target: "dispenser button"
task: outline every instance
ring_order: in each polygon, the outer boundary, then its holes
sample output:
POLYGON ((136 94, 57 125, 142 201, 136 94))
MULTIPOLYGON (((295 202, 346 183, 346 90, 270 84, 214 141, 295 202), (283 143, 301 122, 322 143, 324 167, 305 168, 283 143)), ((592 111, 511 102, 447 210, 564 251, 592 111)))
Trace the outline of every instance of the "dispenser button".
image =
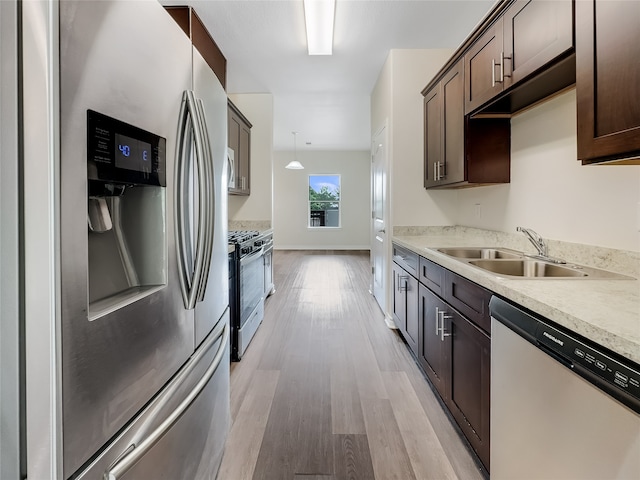
POLYGON ((629 379, 628 380, 628 376, 623 374, 618 371, 616 371, 615 374, 615 378, 625 383, 627 383, 629 379))
POLYGON ((577 348, 574 351, 575 355, 581 358, 585 358, 585 352, 577 348))
POLYGON ((595 360, 597 361, 595 363, 598 368, 602 370, 606 370, 606 364, 605 364, 599 360, 595 360))

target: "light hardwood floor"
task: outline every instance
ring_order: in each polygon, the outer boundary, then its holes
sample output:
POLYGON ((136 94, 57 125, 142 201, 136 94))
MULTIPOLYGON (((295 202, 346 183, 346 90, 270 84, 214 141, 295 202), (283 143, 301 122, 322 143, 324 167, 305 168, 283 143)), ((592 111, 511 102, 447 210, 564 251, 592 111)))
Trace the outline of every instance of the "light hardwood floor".
POLYGON ((398 333, 386 327, 382 313, 369 292, 369 252, 309 251, 274 251, 274 272, 276 293, 267 300, 264 320, 241 362, 231 364, 231 428, 218 478, 222 480, 263 479, 267 480, 418 479, 481 479, 485 478, 442 408, 398 333))

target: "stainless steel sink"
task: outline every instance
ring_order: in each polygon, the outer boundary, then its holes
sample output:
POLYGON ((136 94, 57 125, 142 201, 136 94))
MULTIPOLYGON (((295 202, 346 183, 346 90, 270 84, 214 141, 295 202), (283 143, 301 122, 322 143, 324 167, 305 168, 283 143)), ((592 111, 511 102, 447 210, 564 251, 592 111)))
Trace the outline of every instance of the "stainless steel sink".
POLYGON ((583 279, 633 279, 631 277, 600 269, 572 264, 560 265, 543 261, 523 258, 518 260, 472 260, 467 262, 470 264, 500 276, 519 278, 545 278, 560 279, 564 278, 583 279))
POLYGON ((486 260, 478 260, 470 261, 469 263, 483 269, 500 275, 522 277, 584 277, 588 275, 583 270, 544 262, 535 260, 522 259, 520 260, 506 260, 502 261, 486 260))
POLYGON ((515 259, 523 257, 523 253, 514 250, 499 248, 442 248, 437 251, 456 258, 471 259, 515 259))
POLYGON ((548 260, 533 257, 526 255, 522 252, 510 249, 498 247, 453 247, 451 248, 436 248, 437 251, 452 257, 460 261, 494 274, 500 277, 516 279, 624 279, 631 280, 635 278, 605 270, 581 265, 554 262, 551 256, 548 260))

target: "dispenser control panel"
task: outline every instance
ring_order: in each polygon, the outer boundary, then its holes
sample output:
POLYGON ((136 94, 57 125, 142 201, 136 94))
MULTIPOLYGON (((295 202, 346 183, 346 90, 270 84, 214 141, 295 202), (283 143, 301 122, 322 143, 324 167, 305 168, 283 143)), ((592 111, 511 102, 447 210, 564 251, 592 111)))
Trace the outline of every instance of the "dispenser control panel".
POLYGON ((166 186, 166 139, 142 129, 92 110, 87 110, 87 157, 88 179, 108 183, 137 184, 159 186, 166 186))

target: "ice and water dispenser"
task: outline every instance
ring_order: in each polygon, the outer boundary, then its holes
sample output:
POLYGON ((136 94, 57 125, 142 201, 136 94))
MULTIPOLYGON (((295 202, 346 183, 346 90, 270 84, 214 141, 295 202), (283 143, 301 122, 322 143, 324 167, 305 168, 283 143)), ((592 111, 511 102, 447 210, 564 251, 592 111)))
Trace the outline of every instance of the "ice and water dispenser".
POLYGON ((131 125, 88 109, 87 115, 88 244, 89 290, 89 318, 95 319, 156 290, 167 284, 166 167, 166 139, 131 125))

